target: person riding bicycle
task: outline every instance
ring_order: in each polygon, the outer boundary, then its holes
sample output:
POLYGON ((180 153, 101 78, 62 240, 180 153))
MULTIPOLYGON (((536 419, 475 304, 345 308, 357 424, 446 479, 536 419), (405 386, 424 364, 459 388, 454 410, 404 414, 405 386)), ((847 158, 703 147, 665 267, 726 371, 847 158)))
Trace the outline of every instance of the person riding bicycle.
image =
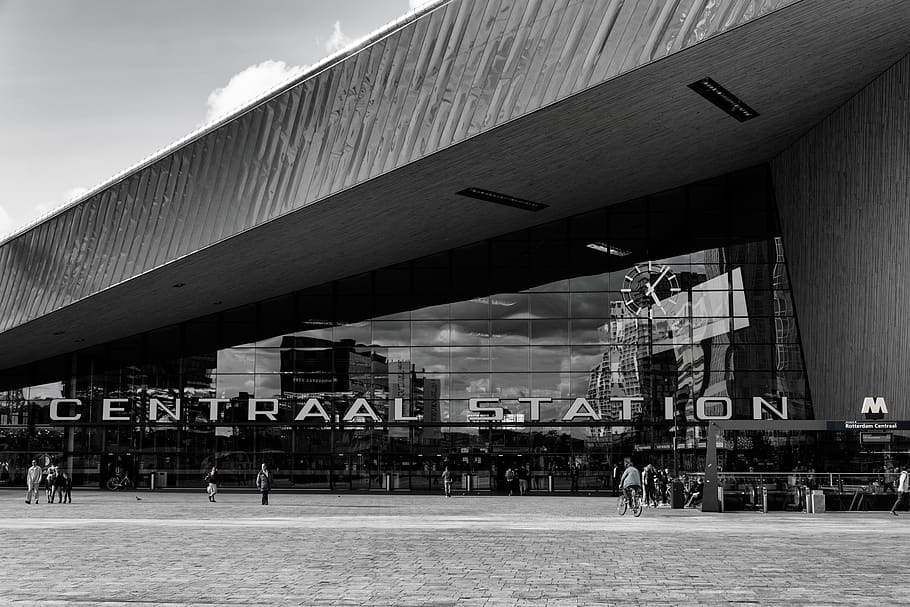
POLYGON ((638 469, 634 467, 633 462, 629 459, 625 459, 625 469, 620 481, 620 487, 627 500, 631 501, 634 491, 641 495, 642 487, 641 475, 638 469))

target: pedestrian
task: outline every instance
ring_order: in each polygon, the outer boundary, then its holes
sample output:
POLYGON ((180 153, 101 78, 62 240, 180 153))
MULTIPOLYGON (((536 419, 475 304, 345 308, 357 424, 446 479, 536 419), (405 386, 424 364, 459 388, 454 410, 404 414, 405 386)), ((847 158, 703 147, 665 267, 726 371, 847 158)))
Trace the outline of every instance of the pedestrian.
POLYGON ((64 472, 60 472, 58 479, 58 486, 61 496, 61 503, 71 503, 71 499, 72 479, 68 473, 64 472))
POLYGON ((26 475, 27 489, 26 503, 30 505, 32 494, 34 494, 35 504, 39 504, 39 486, 42 479, 42 469, 38 464, 37 460, 32 460, 32 465, 28 470, 26 475))
POLYGON ((505 473, 505 481, 509 496, 513 495, 515 479, 516 475, 512 467, 509 467, 505 473))
POLYGON ((897 484, 898 497, 890 511, 893 516, 898 516, 896 510, 900 505, 908 505, 908 499, 910 499, 910 472, 908 472, 908 466, 904 464, 901 469, 897 484))
POLYGON ((517 471, 517 475, 519 488, 519 494, 523 496, 527 495, 528 491, 528 487, 529 473, 525 466, 520 466, 517 471))
POLYGON ((574 462, 570 464, 570 492, 578 492, 579 488, 579 480, 580 472, 578 464, 574 462))
POLYGON ((645 466, 642 472, 642 479, 644 484, 645 500, 645 507, 657 507, 657 485, 656 468, 650 463, 645 466))
POLYGON ((210 471, 205 478, 208 484, 207 487, 207 493, 210 502, 216 502, 215 497, 217 493, 219 478, 217 467, 213 465, 210 471))
POLYGON ((445 498, 450 498, 452 495, 452 475, 449 470, 448 466, 446 466, 441 476, 443 482, 445 498))
POLYGON ((47 503, 54 503, 58 471, 56 464, 52 462, 46 472, 45 483, 46 499, 47 503))
POLYGON ((266 463, 262 463, 260 472, 257 474, 256 484, 260 491, 262 496, 261 505, 269 505, 268 496, 272 486, 272 476, 266 463))
POLYGON ((659 490, 661 498, 661 503, 665 505, 669 505, 669 496, 668 491, 670 486, 671 478, 670 473, 668 468, 664 468, 661 472, 660 477, 660 485, 659 490))

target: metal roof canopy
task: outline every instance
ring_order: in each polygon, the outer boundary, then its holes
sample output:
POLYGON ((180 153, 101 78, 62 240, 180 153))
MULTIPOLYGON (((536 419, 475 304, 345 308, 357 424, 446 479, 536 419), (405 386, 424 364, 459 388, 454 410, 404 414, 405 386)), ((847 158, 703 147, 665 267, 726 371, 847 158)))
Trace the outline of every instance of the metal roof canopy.
POLYGON ((802 1, 645 66, 425 158, 252 229, 0 334, 0 369, 10 368, 421 256, 768 161, 906 53, 910 47, 910 12, 901 0, 832 3, 819 0, 802 1), (708 75, 761 113, 757 119, 739 123, 688 88, 689 84, 708 75), (478 187, 551 205, 541 212, 530 213, 455 195, 466 187, 478 187))

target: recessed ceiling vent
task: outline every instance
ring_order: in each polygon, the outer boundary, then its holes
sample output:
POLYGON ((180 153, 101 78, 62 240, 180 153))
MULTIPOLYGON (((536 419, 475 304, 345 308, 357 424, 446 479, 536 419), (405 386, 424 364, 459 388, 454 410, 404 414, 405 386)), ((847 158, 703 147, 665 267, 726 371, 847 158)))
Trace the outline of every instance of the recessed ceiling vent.
POLYGON ((687 86, 693 90, 734 118, 741 122, 744 122, 758 116, 758 112, 753 109, 733 94, 709 77, 705 77, 687 86))
POLYGON ((458 192, 456 194, 481 200, 534 212, 539 211, 548 207, 548 205, 486 190, 478 188, 468 188, 458 192))

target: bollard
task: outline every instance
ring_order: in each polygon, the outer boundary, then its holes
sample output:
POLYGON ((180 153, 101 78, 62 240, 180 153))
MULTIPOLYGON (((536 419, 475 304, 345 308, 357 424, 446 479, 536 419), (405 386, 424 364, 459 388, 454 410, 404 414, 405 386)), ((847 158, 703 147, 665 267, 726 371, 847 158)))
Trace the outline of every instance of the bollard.
POLYGON ((554 479, 553 475, 548 475, 547 480, 547 489, 548 493, 554 493, 554 479))
POLYGON ((150 475, 150 490, 153 491, 156 489, 156 474, 153 470, 150 475))
POLYGON ((768 491, 767 487, 763 487, 762 492, 763 507, 762 509, 763 513, 767 513, 768 511, 768 491))
POLYGON ((384 478, 385 488, 386 492, 391 492, 392 490, 392 479, 391 474, 386 474, 385 473, 384 478))
POLYGON ((471 493, 473 489, 472 476, 471 474, 466 474, 465 477, 465 489, 467 493, 471 493))

